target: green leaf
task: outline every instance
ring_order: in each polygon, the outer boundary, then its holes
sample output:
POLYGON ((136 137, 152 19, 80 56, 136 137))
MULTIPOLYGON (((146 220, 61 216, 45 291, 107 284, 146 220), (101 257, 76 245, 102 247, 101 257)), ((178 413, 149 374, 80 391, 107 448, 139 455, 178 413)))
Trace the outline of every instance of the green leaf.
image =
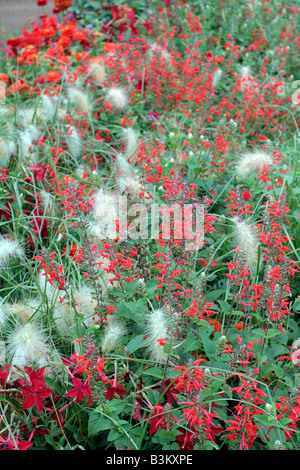
POLYGON ((213 302, 219 297, 223 294, 224 294, 224 290, 223 289, 219 289, 208 293, 206 296, 206 301, 209 302, 213 302))
POLYGON ((272 330, 268 330, 267 334, 267 338, 271 338, 275 336, 276 336, 282 332, 280 330, 270 329, 272 330))
POLYGON ((128 353, 131 354, 139 349, 146 346, 146 342, 144 338, 144 335, 138 335, 136 336, 130 340, 126 347, 127 347, 128 353))
POLYGON ((112 424, 111 420, 106 417, 102 416, 102 414, 96 409, 95 411, 91 413, 88 423, 88 434, 89 436, 93 436, 97 434, 102 431, 106 430, 111 429, 112 425, 112 424))
POLYGON ((196 338, 194 334, 190 332, 189 332, 186 337, 186 340, 184 346, 184 351, 187 352, 194 351, 200 348, 201 344, 200 340, 196 338))
POLYGON ((220 300, 218 302, 220 306, 223 313, 229 313, 231 309, 231 305, 228 302, 220 300))
POLYGON ((152 367, 150 368, 145 370, 144 373, 146 375, 148 375, 161 379, 163 378, 163 373, 161 369, 157 367, 152 367))
POLYGON ((264 354, 262 356, 258 358, 258 366, 259 366, 264 362, 267 360, 267 356, 268 355, 264 354))
POLYGON ((206 337, 204 337, 202 338, 203 346, 204 350, 208 357, 210 358, 215 355, 216 351, 216 347, 214 341, 213 341, 206 337))

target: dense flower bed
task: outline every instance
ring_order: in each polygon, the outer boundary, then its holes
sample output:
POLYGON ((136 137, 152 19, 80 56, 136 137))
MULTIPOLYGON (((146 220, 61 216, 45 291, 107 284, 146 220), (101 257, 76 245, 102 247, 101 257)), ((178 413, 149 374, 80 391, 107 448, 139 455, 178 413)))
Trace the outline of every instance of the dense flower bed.
POLYGON ((299 10, 296 3, 280 4, 276 1, 177 2, 113 2, 73 2, 71 9, 49 16, 41 15, 40 21, 5 43, 0 66, 0 296, 0 449, 149 449, 180 450, 299 449, 300 392, 299 269, 299 169, 297 153, 299 146, 299 83, 296 76, 300 42, 296 32, 299 10), (204 210, 200 231, 194 212, 189 221, 203 241, 196 249, 188 247, 188 232, 173 211, 187 206, 204 210), (174 222, 169 237, 164 236, 167 217, 156 234, 152 234, 155 204, 174 222), (113 238, 107 226, 107 212, 115 212, 113 238), (146 218, 137 217, 137 210, 145 210, 146 218), (127 210, 119 207, 126 200, 127 210))

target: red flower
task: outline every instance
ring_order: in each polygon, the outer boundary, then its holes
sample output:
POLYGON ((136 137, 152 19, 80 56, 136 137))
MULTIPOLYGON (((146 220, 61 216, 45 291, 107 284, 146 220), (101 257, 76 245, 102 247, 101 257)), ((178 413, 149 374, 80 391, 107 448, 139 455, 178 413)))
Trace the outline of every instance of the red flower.
POLYGON ((153 434, 157 431, 160 426, 162 427, 164 419, 164 413, 163 415, 164 410, 163 406, 159 405, 157 405, 152 416, 149 421, 150 425, 150 427, 149 434, 153 434))
POLYGON ((83 400, 84 396, 89 397, 91 396, 91 394, 89 386, 87 382, 82 383, 82 381, 78 378, 74 377, 73 376, 72 381, 74 388, 72 388, 68 393, 67 391, 66 397, 75 398, 75 402, 78 403, 83 400))
POLYGON ((35 405, 38 411, 42 411, 44 407, 44 398, 48 398, 51 394, 52 390, 40 384, 39 380, 33 380, 32 385, 25 386, 21 386, 20 389, 24 397, 23 404, 22 408, 25 410, 31 408, 35 405))
POLYGON ((107 388, 106 397, 107 399, 118 398, 122 400, 124 395, 127 393, 121 385, 119 385, 119 381, 115 386, 112 386, 107 388))
POLYGON ((242 198, 246 201, 250 200, 251 199, 251 195, 250 191, 247 191, 247 190, 242 193, 242 198))
POLYGON ((194 435, 192 432, 179 428, 178 430, 183 432, 183 434, 179 434, 176 438, 177 442, 179 445, 181 450, 193 450, 194 448, 193 439, 194 441, 194 435))

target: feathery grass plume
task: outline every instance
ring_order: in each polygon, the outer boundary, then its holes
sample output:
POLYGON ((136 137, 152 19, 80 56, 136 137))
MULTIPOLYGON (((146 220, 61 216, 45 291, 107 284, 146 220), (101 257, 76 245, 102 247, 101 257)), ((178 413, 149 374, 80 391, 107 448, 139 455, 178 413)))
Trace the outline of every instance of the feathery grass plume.
POLYGON ((5 365, 6 363, 6 345, 4 341, 0 341, 0 365, 5 365))
POLYGON ((2 300, 0 300, 0 333, 1 331, 1 327, 2 329, 5 325, 7 319, 8 313, 2 300))
POLYGON ((0 104, 5 103, 6 97, 6 83, 4 81, 0 81, 0 104))
POLYGON ((80 112, 84 112, 88 113, 90 111, 91 107, 88 96, 83 92, 77 88, 72 87, 67 90, 69 100, 75 105, 80 112))
POLYGON ((0 159, 5 165, 10 162, 9 161, 13 153, 15 153, 17 148, 15 142, 12 140, 5 140, 1 138, 0 143, 0 159))
POLYGON ((40 128, 39 130, 35 125, 31 124, 30 124, 27 129, 27 131, 30 133, 31 139, 34 143, 35 142, 37 141, 41 134, 40 128))
POLYGON ((118 185, 121 193, 126 193, 134 197, 138 197, 141 192, 142 192, 143 188, 142 184, 135 178, 133 177, 127 177, 123 178, 119 178, 118 181, 118 185))
POLYGON ((95 61, 92 61, 90 64, 88 73, 94 78, 96 83, 98 84, 102 84, 105 81, 106 77, 106 73, 105 68, 103 63, 95 61))
POLYGON ((39 300, 35 299, 26 304, 20 302, 16 302, 13 304, 8 304, 5 306, 7 313, 8 317, 12 319, 16 323, 20 324, 24 324, 28 322, 34 315, 35 318, 39 304, 39 300))
POLYGON ((74 126, 67 126, 68 130, 66 134, 66 142, 68 146, 70 153, 76 158, 80 156, 81 150, 81 145, 82 147, 81 140, 79 134, 77 130, 74 126))
POLYGON ((215 89, 218 85, 221 79, 222 73, 223 73, 221 69, 218 68, 215 72, 213 76, 212 84, 212 88, 214 88, 215 89))
POLYGON ((20 147, 21 157, 27 157, 32 147, 33 141, 30 131, 27 129, 25 130, 20 132, 19 135, 19 139, 20 147))
POLYGON ((262 170, 265 164, 269 166, 273 163, 273 157, 265 151, 261 150, 254 150, 256 151, 244 153, 242 157, 237 164, 237 173, 242 177, 246 177, 252 173, 252 172, 262 170))
POLYGON ((133 160, 134 160, 139 149, 139 141, 138 136, 135 130, 130 127, 126 129, 123 129, 123 133, 125 138, 126 154, 127 158, 133 160))
POLYGON ((7 355, 11 364, 21 367, 27 366, 31 364, 37 364, 39 367, 45 364, 49 358, 50 354, 50 347, 46 338, 45 333, 39 325, 33 321, 22 325, 17 325, 7 338, 7 355))
POLYGON ((2 267, 6 265, 8 261, 15 258, 19 258, 22 260, 24 257, 24 251, 19 241, 3 237, 0 237, 0 267, 2 267))
POLYGON ((248 80, 251 73, 251 69, 250 66, 240 66, 239 69, 240 74, 243 79, 248 80))
POLYGON ((56 207, 54 201, 54 197, 48 192, 44 190, 42 190, 38 193, 40 197, 40 204, 46 215, 52 217, 54 216, 56 211, 56 207))
POLYGON ((235 228, 234 233, 238 244, 241 250, 245 253, 245 257, 247 261, 250 266, 255 266, 257 263, 257 250, 259 242, 255 229, 255 227, 248 225, 245 221, 241 221, 236 218, 233 219, 235 228))
POLYGON ((116 156, 116 163, 119 175, 124 177, 128 177, 133 178, 136 173, 136 171, 130 164, 127 160, 127 159, 123 154, 119 153, 116 156))
POLYGON ((87 286, 83 286, 82 288, 75 290, 73 295, 75 303, 76 311, 75 310, 73 302, 56 303, 56 307, 53 314, 53 318, 58 331, 65 340, 74 336, 76 327, 78 322, 88 328, 92 327, 97 320, 97 316, 95 312, 97 304, 96 300, 92 298, 92 291, 87 286))
POLYGON ((54 117, 56 108, 51 98, 47 95, 42 94, 41 99, 41 106, 39 112, 39 117, 43 120, 41 121, 46 121, 51 119, 54 117))
POLYGON ((245 88, 251 84, 250 76, 251 72, 250 66, 241 66, 239 67, 239 71, 242 81, 241 87, 243 91, 245 88))
POLYGON ((107 211, 110 210, 115 211, 117 215, 118 208, 117 207, 117 198, 115 194, 105 191, 101 188, 98 192, 94 194, 94 206, 93 210, 94 214, 94 218, 98 221, 107 215, 107 211))
POLYGON ((50 305, 54 305, 58 296, 58 292, 57 288, 53 285, 49 284, 51 283, 47 281, 47 276, 43 269, 41 269, 38 274, 37 279, 38 283, 40 287, 41 300, 44 300, 44 296, 46 296, 48 301, 49 304, 50 302, 50 305))
POLYGON ((18 124, 24 127, 26 127, 32 123, 34 119, 34 117, 36 118, 37 116, 36 109, 32 107, 31 108, 19 109, 17 109, 16 119, 18 124))
POLYGON ((94 325, 97 320, 97 316, 95 313, 97 305, 97 301, 92 298, 92 292, 90 288, 86 286, 84 286, 74 292, 74 298, 78 304, 79 313, 83 315, 84 319, 83 321, 86 327, 89 328, 94 325))
POLYGON ((75 320, 74 312, 70 305, 68 301, 62 303, 57 302, 53 311, 53 319, 56 327, 62 339, 66 340, 72 338, 72 332, 73 332, 72 328, 76 325, 75 320))
POLYGON ((120 346, 121 341, 126 334, 127 330, 124 324, 121 320, 114 316, 109 316, 108 318, 107 325, 104 331, 102 342, 102 354, 105 355, 116 349, 120 346))
POLYGON ((110 88, 107 92, 106 96, 106 100, 110 102, 113 106, 119 109, 123 109, 127 105, 128 99, 126 94, 123 88, 119 88, 115 87, 117 88, 110 88))
POLYGON ((147 349, 151 359, 157 363, 162 363, 167 361, 168 355, 164 351, 164 346, 160 344, 158 340, 163 339, 167 339, 168 335, 169 323, 170 319, 167 315, 163 309, 158 309, 153 311, 148 315, 146 319, 147 325, 147 335, 148 345, 147 349))

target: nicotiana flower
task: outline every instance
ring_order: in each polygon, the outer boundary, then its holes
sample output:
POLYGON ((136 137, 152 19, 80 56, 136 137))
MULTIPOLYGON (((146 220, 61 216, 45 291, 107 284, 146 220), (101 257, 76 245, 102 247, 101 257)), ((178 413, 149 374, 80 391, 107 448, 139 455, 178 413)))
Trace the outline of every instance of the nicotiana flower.
POLYGON ((117 349, 121 341, 127 332, 126 328, 124 324, 121 320, 114 316, 109 316, 106 328, 105 328, 103 337, 102 342, 102 354, 105 355, 114 350, 117 349))
POLYGON ((164 344, 167 339, 169 334, 168 330, 170 325, 170 318, 163 309, 158 309, 153 311, 148 315, 146 319, 147 325, 147 335, 148 345, 147 349, 151 359, 157 363, 161 363, 166 361, 168 357, 168 354, 164 352, 164 344))
POLYGON ((106 100, 110 102, 114 107, 121 109, 125 108, 127 104, 128 99, 126 94, 123 88, 119 88, 115 87, 117 88, 110 88, 107 93, 106 96, 106 100))
POLYGON ((23 259, 24 257, 24 250, 21 245, 19 241, 17 240, 9 239, 11 238, 0 237, 0 267, 1 267, 5 266, 10 259, 18 258, 23 259))
POLYGON ((244 221, 239 220, 235 217, 234 222, 235 229, 234 234, 238 244, 241 250, 244 252, 246 260, 247 260, 250 266, 256 265, 257 261, 257 250, 259 242, 257 236, 256 232, 255 227, 249 225, 244 221))
POLYGON ((242 157, 237 164, 237 173, 242 177, 246 177, 252 173, 252 172, 262 170, 265 165, 270 166, 273 162, 273 157, 265 151, 261 150, 257 150, 245 153, 242 157))

